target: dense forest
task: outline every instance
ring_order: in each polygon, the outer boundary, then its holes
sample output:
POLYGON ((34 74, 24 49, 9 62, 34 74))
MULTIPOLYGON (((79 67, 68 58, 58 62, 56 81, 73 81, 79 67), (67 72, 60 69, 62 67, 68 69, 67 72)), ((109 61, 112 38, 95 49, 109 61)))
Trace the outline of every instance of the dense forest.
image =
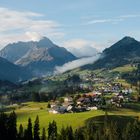
POLYGON ((48 129, 42 128, 44 129, 40 130, 39 121, 39 117, 37 116, 33 124, 31 118, 28 119, 28 123, 27 128, 23 128, 22 124, 20 125, 18 129, 17 128, 17 117, 15 113, 16 112, 9 113, 11 114, 0 113, 0 139, 3 140, 139 140, 140 136, 140 122, 137 117, 134 121, 127 122, 123 127, 119 127, 115 121, 109 122, 108 118, 109 118, 108 114, 106 112, 104 116, 104 120, 103 124, 98 125, 93 121, 91 121, 84 126, 75 130, 70 126, 67 126, 65 129, 63 126, 60 132, 57 131, 57 125, 55 121, 49 123, 48 129))

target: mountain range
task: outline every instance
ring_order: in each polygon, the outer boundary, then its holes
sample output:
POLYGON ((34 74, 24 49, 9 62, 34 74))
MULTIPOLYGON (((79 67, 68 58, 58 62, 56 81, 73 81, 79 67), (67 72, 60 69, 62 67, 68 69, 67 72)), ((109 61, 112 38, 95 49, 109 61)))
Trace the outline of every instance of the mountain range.
MULTIPOLYGON (((50 40, 48 38, 44 37, 39 41, 21 42, 10 44, 9 44, 3 48, 0 52, 0 67, 1 65, 0 74, 0 79, 3 80, 8 80, 13 82, 17 82, 19 81, 28 79, 33 77, 37 77, 45 75, 52 74, 56 66, 61 66, 66 63, 78 59, 75 56, 64 48, 56 45, 50 40)), ((101 57, 93 64, 83 66, 82 68, 87 69, 92 69, 109 68, 109 69, 128 64, 136 62, 140 63, 140 42, 130 37, 125 37, 119 41, 111 46, 112 47, 107 48, 101 53, 101 57)))
POLYGON ((67 62, 72 61, 77 59, 74 55, 67 51, 65 48, 55 45, 52 41, 45 37, 44 37, 39 41, 21 42, 10 44, 9 44, 3 48, 0 52, 0 57, 1 57, 8 60, 10 62, 14 64, 13 66, 17 67, 18 65, 18 68, 27 70, 30 73, 32 73, 32 76, 39 76, 46 75, 52 73, 53 73, 55 66, 60 66, 67 62))

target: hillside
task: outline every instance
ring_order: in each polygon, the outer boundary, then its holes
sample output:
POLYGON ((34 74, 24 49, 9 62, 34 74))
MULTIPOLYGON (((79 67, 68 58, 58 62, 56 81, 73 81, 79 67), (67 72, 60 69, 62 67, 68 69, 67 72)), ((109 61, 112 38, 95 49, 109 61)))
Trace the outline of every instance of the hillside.
POLYGON ((129 37, 125 37, 110 47, 106 49, 102 52, 102 57, 93 64, 91 65, 87 65, 82 68, 93 69, 108 68, 113 68, 125 65, 132 63, 139 63, 140 61, 140 42, 134 39, 134 38, 129 37))
POLYGON ((13 82, 17 82, 22 80, 26 80, 26 79, 30 78, 31 75, 29 71, 28 72, 24 69, 23 69, 18 66, 13 64, 5 59, 0 57, 0 68, 1 66, 0 71, 0 80, 8 80, 13 82))

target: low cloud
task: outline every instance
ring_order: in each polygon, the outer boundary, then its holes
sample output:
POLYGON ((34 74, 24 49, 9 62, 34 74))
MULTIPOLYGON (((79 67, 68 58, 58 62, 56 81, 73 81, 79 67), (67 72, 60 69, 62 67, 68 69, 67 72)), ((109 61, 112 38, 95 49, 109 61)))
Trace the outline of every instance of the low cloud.
POLYGON ((94 48, 94 45, 95 43, 91 41, 82 39, 73 39, 75 40, 70 40, 63 43, 63 45, 65 48, 76 56, 79 57, 90 57, 96 55, 98 53, 97 49, 94 48))
POLYGON ((54 69, 56 69, 55 73, 58 74, 59 73, 63 73, 69 70, 70 70, 83 66, 87 64, 91 64, 98 60, 99 59, 101 55, 99 54, 96 55, 91 57, 82 58, 77 60, 73 60, 75 61, 69 62, 67 63, 62 66, 58 66, 54 69))

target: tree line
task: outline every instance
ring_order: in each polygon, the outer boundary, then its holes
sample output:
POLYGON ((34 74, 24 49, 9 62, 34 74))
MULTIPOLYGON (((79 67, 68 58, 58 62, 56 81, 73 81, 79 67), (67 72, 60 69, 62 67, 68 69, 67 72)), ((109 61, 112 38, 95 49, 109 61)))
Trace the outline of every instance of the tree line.
POLYGON ((4 113, 0 113, 0 139, 3 140, 139 140, 140 138, 140 122, 137 117, 134 122, 128 122, 126 126, 122 129, 119 128, 117 123, 116 122, 112 122, 108 123, 108 115, 106 114, 104 118, 104 121, 102 125, 95 125, 97 124, 93 121, 92 121, 83 127, 79 128, 75 130, 70 126, 64 127, 61 128, 60 132, 58 132, 57 125, 55 121, 49 123, 49 125, 47 131, 44 127, 41 131, 40 129, 39 122, 39 117, 37 116, 33 124, 31 118, 28 119, 28 124, 26 129, 23 128, 22 123, 19 127, 19 129, 17 129, 17 117, 14 111, 8 115, 4 113))

